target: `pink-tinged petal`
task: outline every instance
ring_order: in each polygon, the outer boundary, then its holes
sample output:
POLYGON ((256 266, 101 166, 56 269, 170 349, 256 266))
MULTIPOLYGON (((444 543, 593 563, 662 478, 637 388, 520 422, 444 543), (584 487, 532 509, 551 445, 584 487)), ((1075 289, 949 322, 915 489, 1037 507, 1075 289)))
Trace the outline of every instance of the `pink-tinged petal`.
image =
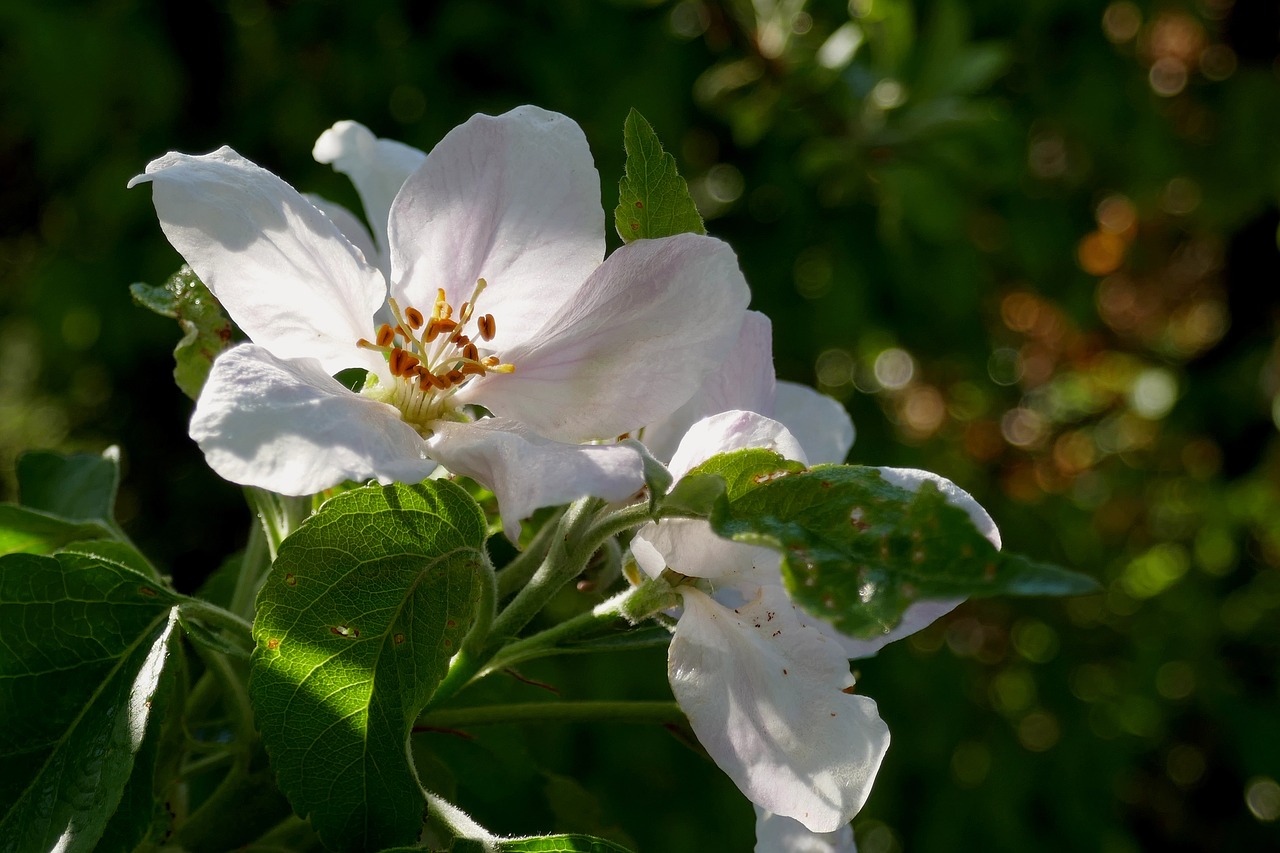
POLYGON ((837 401, 806 386, 789 382, 778 382, 774 417, 785 425, 798 440, 804 449, 810 464, 833 463, 844 463, 855 437, 854 425, 846 409, 837 401))
POLYGON ((526 105, 499 116, 476 115, 446 135, 404 185, 393 203, 389 222, 394 296, 427 312, 434 302, 438 288, 443 288, 455 309, 470 298, 479 277, 487 280, 488 288, 478 302, 479 312, 495 314, 497 332, 492 345, 500 350, 520 343, 560 311, 604 257, 604 217, 600 201, 600 183, 586 139, 579 126, 567 117, 526 105))
MULTIPOLYGON (((851 659, 871 657, 886 645, 921 630, 951 611, 966 599, 959 598, 918 601, 907 608, 899 624, 883 635, 868 640, 841 635, 823 621, 818 623, 820 628, 837 640, 851 659)), ((950 504, 962 509, 968 514, 978 531, 998 549, 1001 545, 1000 534, 992 518, 972 496, 949 480, 931 472, 916 469, 878 468, 886 481, 903 488, 915 491, 926 481, 934 483, 950 504)))
POLYGON ((730 411, 705 418, 692 426, 684 436, 668 467, 677 481, 693 468, 715 455, 747 448, 768 449, 788 459, 807 464, 805 452, 797 440, 784 425, 770 418, 753 412, 730 411))
POLYGON ((755 853, 857 853, 852 826, 846 823, 836 831, 827 833, 813 833, 793 819, 774 814, 756 806, 756 838, 755 853))
POLYGON ((486 418, 474 423, 437 422, 428 443, 430 454, 450 471, 470 477, 493 490, 498 501, 507 537, 517 542, 521 521, 539 508, 564 504, 586 495, 613 501, 627 499, 643 487, 643 463, 637 451, 618 445, 572 445, 555 442, 533 433, 526 426, 503 418, 486 418))
POLYGON ((573 300, 526 344, 497 352, 499 357, 516 368, 511 374, 492 373, 474 382, 459 395, 459 399, 479 403, 494 413, 529 424, 538 433, 567 442, 611 438, 667 416, 691 396, 735 344, 750 294, 731 248, 714 238, 686 234, 655 240, 640 240, 619 249, 586 281, 573 300))
POLYGON ((656 523, 649 523, 638 529, 630 546, 641 569, 655 578, 667 567, 687 576, 715 579, 717 588, 726 585, 751 590, 764 584, 781 584, 780 567, 781 553, 774 549, 732 541, 721 537, 715 533, 708 522, 700 519, 666 519, 656 523))
POLYGON ((279 178, 225 147, 202 157, 171 152, 149 163, 144 174, 131 179, 129 187, 145 182, 153 183, 153 199, 163 232, 248 336, 280 358, 315 358, 331 374, 348 367, 377 368, 378 355, 356 347, 357 339, 373 335, 373 315, 385 300, 385 280, 344 237, 330 219, 279 178))
POLYGON ((318 162, 332 165, 335 170, 349 177, 357 190, 372 228, 377 251, 366 256, 386 274, 390 273, 390 257, 388 243, 388 219, 393 200, 408 177, 420 167, 427 156, 423 151, 393 140, 378 138, 364 126, 354 121, 340 121, 320 135, 313 148, 312 157, 318 162))
POLYGON ((745 315, 737 342, 717 369, 708 375, 701 386, 687 402, 667 418, 644 428, 643 441, 653 455, 660 460, 670 459, 687 430, 697 421, 708 416, 731 410, 749 411, 771 416, 774 412, 775 380, 772 358, 772 340, 771 323, 767 316, 755 311, 748 311, 745 315))
POLYGON ((833 832, 849 821, 864 804, 889 742, 889 733, 871 698, 842 692, 854 683, 841 649, 814 629, 802 625, 783 588, 763 587, 757 597, 735 611, 724 607, 694 588, 682 589, 684 608, 669 649, 669 679, 676 698, 706 751, 755 805, 798 821, 813 832, 833 832))
POLYGON ((245 344, 223 353, 215 362, 199 399, 190 425, 190 436, 200 445, 210 466, 226 480, 289 495, 310 495, 347 480, 378 479, 381 483, 422 481, 436 466, 426 455, 425 442, 401 418, 397 409, 351 392, 329 376, 318 362, 311 359, 281 360, 261 346, 245 344))

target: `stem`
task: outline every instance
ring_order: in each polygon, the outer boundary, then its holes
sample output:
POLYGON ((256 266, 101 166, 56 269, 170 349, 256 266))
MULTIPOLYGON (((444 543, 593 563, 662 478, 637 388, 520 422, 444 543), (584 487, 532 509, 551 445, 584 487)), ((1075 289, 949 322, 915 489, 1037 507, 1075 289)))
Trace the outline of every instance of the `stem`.
POLYGON ((679 601, 666 582, 648 581, 640 586, 628 589, 603 602, 591 609, 534 635, 515 641, 498 651, 478 675, 482 677, 525 661, 557 653, 562 644, 593 635, 617 626, 620 621, 635 624, 653 613, 676 605, 679 601))
POLYGON ((472 839, 480 842, 487 853, 497 850, 498 837, 489 832, 457 806, 436 794, 423 788, 422 792, 426 800, 428 820, 435 821, 456 838, 472 839))
POLYGON ((600 543, 586 551, 578 544, 589 525, 599 502, 596 498, 582 498, 570 505, 556 527, 556 533, 546 558, 528 582, 495 620, 491 632, 490 655, 496 650, 495 643, 500 645, 517 636, 521 630, 567 582, 580 573, 600 543))
POLYGON ((250 525, 248 540, 241 561, 230 603, 232 612, 251 619, 254 613, 256 595, 272 561, 271 553, 263 523, 255 519, 250 525))
POLYGON ((675 701, 557 701, 553 702, 520 703, 448 709, 429 713, 419 718, 415 731, 425 727, 435 729, 458 729, 472 726, 532 722, 596 722, 601 721, 646 724, 682 724, 686 722, 686 716, 675 701))
POLYGON ((499 600, 504 599, 514 593, 532 578, 537 568, 547 554, 564 513, 562 511, 547 521, 534 537, 525 550, 517 555, 513 560, 497 572, 497 596, 499 600))
POLYGON ((486 553, 481 574, 481 587, 476 619, 450 663, 448 671, 432 696, 432 704, 442 702, 462 689, 483 665, 488 656, 485 651, 495 617, 497 583, 486 553))
POLYGON ((236 640, 249 649, 253 649, 252 624, 240 616, 202 599, 192 598, 185 598, 179 606, 184 615, 204 621, 230 631, 236 640))

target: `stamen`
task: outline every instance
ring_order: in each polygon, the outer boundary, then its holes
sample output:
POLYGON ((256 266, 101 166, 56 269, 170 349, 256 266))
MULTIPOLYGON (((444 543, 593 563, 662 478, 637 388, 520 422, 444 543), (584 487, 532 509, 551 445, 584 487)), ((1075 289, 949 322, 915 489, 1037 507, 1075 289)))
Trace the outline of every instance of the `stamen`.
POLYGON ((490 368, 494 368, 499 365, 500 359, 495 356, 490 356, 485 358, 482 362, 483 365, 490 368))
POLYGON ((465 347, 471 343, 471 339, 459 330, 449 339, 459 347, 465 347))
POLYGON ((478 364, 464 363, 461 368, 461 372, 465 375, 478 375, 483 376, 487 373, 485 366, 478 364))
POLYGON ((458 323, 448 317, 444 317, 434 321, 434 325, 439 332, 450 333, 458 328, 458 323))
POLYGON ((376 341, 379 346, 389 346, 395 338, 395 333, 390 325, 384 323, 378 329, 376 337, 376 341))
POLYGON ((459 384, 465 377, 464 373, 460 370, 454 369, 448 372, 445 378, 452 384, 459 384))
POLYGON ((432 314, 431 319, 436 320, 446 315, 443 314, 444 307, 447 303, 444 288, 438 288, 437 295, 432 314))
POLYGON ((478 349, 474 343, 469 342, 464 346, 463 353, 463 357, 473 362, 477 362, 479 359, 478 349))
POLYGON ((405 317, 411 329, 416 330, 422 327, 424 323, 424 318, 421 312, 412 307, 405 308, 405 317))
POLYGON ((487 314, 476 320, 481 337, 487 342, 492 340, 496 332, 496 323, 492 314, 487 314))

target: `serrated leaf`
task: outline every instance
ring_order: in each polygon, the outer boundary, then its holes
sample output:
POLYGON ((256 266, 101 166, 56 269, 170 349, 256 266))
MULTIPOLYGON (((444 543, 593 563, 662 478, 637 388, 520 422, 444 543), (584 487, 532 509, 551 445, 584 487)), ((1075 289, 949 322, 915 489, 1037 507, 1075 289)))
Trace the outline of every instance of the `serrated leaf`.
POLYGON ((24 453, 17 461, 16 470, 19 488, 19 503, 23 506, 74 521, 101 521, 111 524, 114 520, 114 504, 119 481, 119 449, 111 446, 102 455, 90 454, 65 455, 42 451, 24 453))
POLYGON ((69 543, 79 540, 104 539, 112 536, 111 531, 99 523, 71 521, 42 512, 10 504, 0 504, 0 555, 17 553, 48 554, 69 543))
POLYGON ((229 319, 217 300, 186 264, 160 288, 136 282, 129 289, 135 303, 154 312, 177 320, 184 333, 174 351, 175 362, 174 377, 180 389, 190 398, 196 399, 207 377, 214 359, 232 342, 233 328, 229 319))
POLYGON ((519 839, 511 839, 499 841, 494 845, 495 849, 504 853, 632 853, 629 849, 614 842, 592 836, 577 834, 565 834, 550 836, 538 836, 519 839))
POLYGON ((333 497, 284 542, 258 599, 249 690, 261 734, 283 791, 299 815, 308 816, 326 846, 341 850, 372 850, 413 843, 420 832, 425 801, 406 747, 412 724, 446 673, 449 662, 476 616, 481 586, 478 573, 491 570, 484 550, 485 522, 481 510, 462 488, 447 481, 428 481, 416 486, 367 486, 333 497))
POLYGON ((824 465, 805 470, 788 470, 780 463, 771 475, 761 453, 786 461, 767 451, 744 451, 718 456, 695 469, 704 476, 722 472, 727 492, 711 514, 712 525, 722 536, 776 547, 783 552, 782 572, 792 600, 849 636, 871 636, 896 626, 906 608, 915 600, 1000 595, 1074 595, 1096 590, 1096 583, 1086 576, 996 549, 974 526, 965 512, 949 503, 931 482, 925 482, 917 492, 888 483, 873 467, 824 465))
POLYGON ((10 788, 16 795, 0 817, 0 852, 9 853, 37 850, 92 851, 110 826, 112 847, 143 835, 152 818, 151 803, 136 794, 154 771, 154 741, 168 691, 161 688, 177 625, 175 597, 141 573, 85 555, 64 553, 51 557, 16 553, 0 558, 0 720, 0 754, 6 771, 25 768, 21 785, 10 788))
POLYGON ((625 243, 638 239, 665 237, 683 233, 705 234, 706 230, 684 180, 679 174, 674 157, 665 151, 651 125, 633 107, 624 122, 625 172, 619 184, 619 203, 615 211, 615 228, 625 243))

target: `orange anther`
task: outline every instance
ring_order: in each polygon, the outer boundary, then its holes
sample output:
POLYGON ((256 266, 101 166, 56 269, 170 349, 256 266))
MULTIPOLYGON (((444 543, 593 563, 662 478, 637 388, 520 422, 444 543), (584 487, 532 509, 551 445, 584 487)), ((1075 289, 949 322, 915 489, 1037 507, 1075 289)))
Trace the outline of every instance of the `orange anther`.
POLYGON ((412 307, 407 307, 404 312, 405 317, 409 324, 411 329, 416 330, 422 327, 424 323, 424 318, 421 312, 412 307))
POLYGON ((395 337, 395 333, 390 325, 384 323, 379 328, 377 332, 376 341, 379 346, 389 346, 395 337))
POLYGON ((492 314, 486 314, 478 319, 477 323, 481 337, 486 341, 492 340, 496 332, 496 323, 492 314))
POLYGON ((459 323, 445 317, 436 321, 435 325, 439 332, 450 333, 457 329, 459 323))
POLYGON ((489 356, 484 359, 482 363, 485 367, 493 368, 498 366, 500 362, 499 358, 495 356, 489 356))
POLYGON ((465 374, 460 370, 455 369, 449 371, 445 378, 452 384, 458 384, 465 378, 465 374))
POLYGON ((465 375, 478 375, 482 376, 486 375, 486 370, 484 366, 470 363, 464 363, 460 371, 465 375))
POLYGON ((463 357, 472 361, 478 361, 479 357, 478 350, 475 344, 468 342, 463 349, 463 357))

